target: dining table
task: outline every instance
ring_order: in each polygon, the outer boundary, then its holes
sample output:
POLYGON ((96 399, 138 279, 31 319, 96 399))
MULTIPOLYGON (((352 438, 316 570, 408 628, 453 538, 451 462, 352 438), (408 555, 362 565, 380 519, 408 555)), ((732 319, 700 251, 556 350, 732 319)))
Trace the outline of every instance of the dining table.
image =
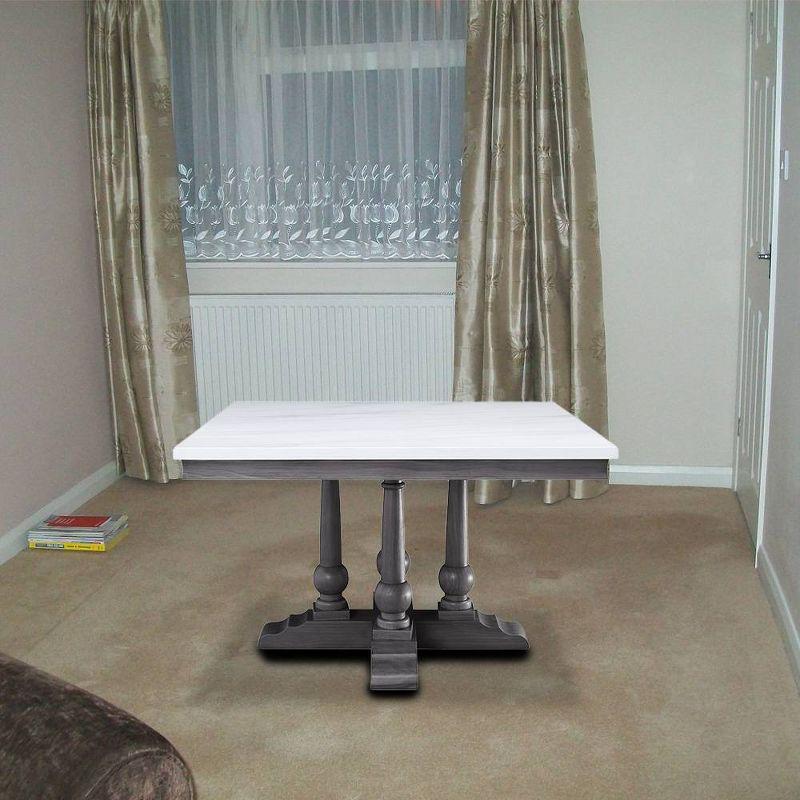
MULTIPOLYGON (((320 481, 319 562, 311 576, 317 596, 308 608, 283 619, 265 622, 257 642, 261 650, 362 650, 370 653, 369 688, 375 691, 415 691, 418 687, 418 651, 526 651, 531 647, 522 624, 476 609, 471 594, 475 578, 468 551, 469 481, 484 479, 531 481, 550 479, 608 480, 609 462, 619 456, 614 444, 554 402, 326 402, 244 401, 231 404, 174 447, 173 457, 181 462, 184 480, 316 480, 320 481), (447 480, 447 506, 443 535, 443 562, 437 576, 442 595, 435 609, 416 609, 409 580, 403 497, 407 480, 447 480), (344 595, 350 579, 342 554, 340 480, 380 480, 383 491, 381 528, 376 561, 379 578, 373 591, 373 609, 352 609, 344 595)), ((512 559, 504 568, 508 575, 531 568, 512 559)), ((530 602, 524 598, 510 598, 511 605, 530 602)), ((502 504, 491 513, 504 514, 502 504)))

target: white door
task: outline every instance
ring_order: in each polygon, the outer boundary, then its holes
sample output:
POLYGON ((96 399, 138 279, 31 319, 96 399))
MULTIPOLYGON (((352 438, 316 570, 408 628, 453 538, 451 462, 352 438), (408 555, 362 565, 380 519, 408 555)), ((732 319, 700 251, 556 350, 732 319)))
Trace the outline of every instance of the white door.
POLYGON ((735 487, 752 536, 756 539, 761 486, 762 448, 765 403, 767 342, 769 319, 769 292, 774 176, 775 127, 779 0, 749 0, 749 17, 747 134, 742 303, 735 487))

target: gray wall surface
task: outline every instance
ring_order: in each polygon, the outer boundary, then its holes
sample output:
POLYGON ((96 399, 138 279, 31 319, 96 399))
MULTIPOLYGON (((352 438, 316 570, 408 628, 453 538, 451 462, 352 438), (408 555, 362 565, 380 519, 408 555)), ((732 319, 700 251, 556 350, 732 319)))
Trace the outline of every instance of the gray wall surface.
POLYGON ((2 246, 0 250, 0 524, 1 535, 113 459, 113 451, 102 328, 89 161, 83 2, 0 2, 0 153, 2 246))
POLYGON ((745 108, 747 17, 745 2, 641 1, 587 0, 580 5, 587 55, 597 159, 601 245, 603 254, 609 381, 610 437, 620 448, 620 464, 731 467, 733 454, 737 353, 745 108))

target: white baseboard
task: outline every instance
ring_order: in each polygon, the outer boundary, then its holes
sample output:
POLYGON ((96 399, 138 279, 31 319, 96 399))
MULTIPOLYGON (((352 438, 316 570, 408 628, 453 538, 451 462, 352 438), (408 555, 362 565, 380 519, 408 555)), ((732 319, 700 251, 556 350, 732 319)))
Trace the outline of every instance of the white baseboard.
POLYGON ((762 547, 759 552, 757 569, 765 591, 777 620, 786 648, 790 664, 796 682, 800 690, 800 632, 798 628, 798 621, 795 620, 776 572, 767 551, 762 547))
POLYGON ((112 461, 102 467, 38 510, 9 531, 0 535, 0 564, 8 560, 26 547, 26 534, 29 528, 50 514, 59 513, 70 513, 111 485, 120 477, 117 471, 116 463, 112 461))
POLYGON ((610 482, 614 484, 643 485, 682 486, 725 488, 732 488, 732 467, 703 467, 647 465, 622 465, 612 464, 610 468, 610 482))

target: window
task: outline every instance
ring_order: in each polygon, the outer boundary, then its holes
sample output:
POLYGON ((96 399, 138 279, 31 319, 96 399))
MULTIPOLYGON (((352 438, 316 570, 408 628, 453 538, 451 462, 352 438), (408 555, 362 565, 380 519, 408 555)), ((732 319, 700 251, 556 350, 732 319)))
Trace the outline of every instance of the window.
POLYGON ((185 2, 167 1, 171 45, 173 97, 184 245, 188 260, 451 260, 456 254, 460 192, 467 3, 462 0, 282 0, 185 2))

